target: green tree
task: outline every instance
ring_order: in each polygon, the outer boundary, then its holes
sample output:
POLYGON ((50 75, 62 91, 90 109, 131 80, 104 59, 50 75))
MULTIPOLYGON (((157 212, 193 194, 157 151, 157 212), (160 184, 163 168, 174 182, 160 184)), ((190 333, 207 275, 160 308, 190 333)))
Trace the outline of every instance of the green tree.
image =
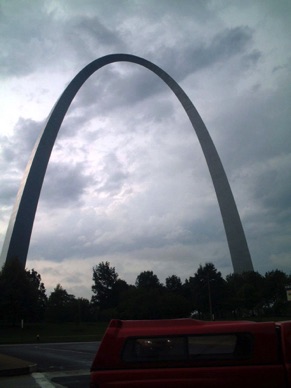
POLYGON ((257 272, 250 271, 239 274, 232 274, 227 276, 226 278, 228 301, 228 307, 232 310, 234 317, 239 317, 256 316, 262 314, 263 302, 263 292, 265 283, 264 281, 264 277, 257 272))
POLYGON ((46 290, 44 284, 41 280, 41 275, 37 273, 34 269, 26 271, 26 275, 28 282, 28 299, 30 300, 30 304, 27 306, 29 313, 30 321, 34 322, 36 321, 40 321, 44 319, 47 303, 46 290))
POLYGON ((110 267, 110 262, 102 262, 93 268, 93 283, 92 290, 94 294, 91 301, 93 305, 98 306, 102 310, 114 307, 116 300, 114 292, 115 292, 114 287, 118 279, 118 275, 114 267, 110 267))
POLYGON ((93 317, 94 318, 91 304, 89 300, 85 298, 81 297, 80 297, 76 299, 77 309, 76 322, 80 323, 81 322, 89 322, 93 321, 93 317))
POLYGON ((152 288, 159 288, 162 286, 157 276, 157 275, 154 274, 153 271, 142 271, 137 277, 135 284, 137 288, 151 289, 152 288))
POLYGON ((125 293, 121 302, 118 307, 118 313, 120 318, 127 319, 155 319, 162 318, 160 309, 160 305, 159 301, 160 297, 160 290, 157 288, 153 288, 147 289, 143 287, 138 288, 132 287, 125 293))
POLYGON ((126 281, 125 281, 121 279, 117 279, 112 288, 112 306, 114 307, 118 306, 118 305, 122 299, 124 294, 129 288, 129 286, 126 281))
POLYGON ((284 315, 287 313, 288 301, 287 303, 286 291, 285 287, 289 285, 289 280, 287 275, 283 272, 279 270, 274 270, 266 273, 265 276, 264 287, 263 291, 264 303, 264 308, 267 315, 275 315, 277 316, 284 315))
POLYGON ((243 275, 234 273, 226 276, 226 286, 227 290, 226 301, 225 305, 227 310, 231 317, 238 318, 242 316, 244 300, 243 302, 243 295, 238 293, 239 289, 243 287, 244 281, 242 276, 243 275))
POLYGON ((182 293, 183 289, 182 281, 181 281, 180 277, 176 276, 177 275, 173 275, 166 278, 165 282, 167 290, 168 290, 175 293, 182 293))
POLYGON ((212 319, 214 316, 219 317, 223 314, 225 293, 226 289, 225 286, 225 282, 221 274, 212 263, 206 263, 204 266, 200 265, 196 273, 186 281, 186 288, 187 288, 193 303, 193 311, 196 311, 199 317, 208 318, 212 319))
POLYGON ((6 264, 3 268, 0 275, 0 282, 1 304, 0 315, 1 313, 1 320, 5 321, 10 324, 15 325, 19 325, 21 320, 23 319, 27 320, 28 316, 27 311, 27 300, 26 296, 27 290, 27 280, 25 271, 20 265, 17 258, 6 264))
POLYGON ((190 315, 191 307, 188 300, 181 295, 169 291, 165 288, 157 287, 150 288, 148 289, 143 287, 137 288, 131 285, 128 290, 124 293, 116 311, 116 316, 122 319, 154 319, 177 318, 181 318, 190 315))
POLYGON ((31 271, 23 269, 16 257, 15 259, 4 265, 0 274, 0 319, 3 321, 13 325, 18 325, 22 319, 27 322, 36 322, 42 320, 43 318, 47 300, 46 293, 44 285, 41 281, 41 277, 33 268, 31 271))
POLYGON ((53 322, 73 322, 78 320, 79 309, 78 303, 74 295, 69 294, 60 284, 58 284, 50 295, 48 299, 47 312, 46 316, 48 321, 53 322))

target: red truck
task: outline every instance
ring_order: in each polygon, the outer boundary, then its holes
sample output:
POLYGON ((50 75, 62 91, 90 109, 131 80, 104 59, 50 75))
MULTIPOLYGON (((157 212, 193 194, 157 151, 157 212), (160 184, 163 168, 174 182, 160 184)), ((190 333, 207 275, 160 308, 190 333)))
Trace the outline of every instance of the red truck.
POLYGON ((173 388, 187 387, 210 388, 291 388, 291 321, 283 322, 266 322, 260 323, 244 321, 210 322, 187 319, 173 319, 171 320, 152 320, 134 321, 112 320, 106 331, 92 365, 91 370, 91 387, 99 388, 112 387, 134 388, 156 387, 173 388))

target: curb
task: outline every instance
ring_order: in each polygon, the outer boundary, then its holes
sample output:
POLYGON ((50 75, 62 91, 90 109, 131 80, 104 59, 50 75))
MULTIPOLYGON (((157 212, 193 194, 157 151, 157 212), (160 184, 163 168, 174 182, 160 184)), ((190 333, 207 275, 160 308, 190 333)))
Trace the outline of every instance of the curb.
POLYGON ((28 362, 9 356, 3 355, 1 353, 0 358, 0 377, 9 376, 13 376, 29 374, 34 372, 37 371, 37 364, 32 364, 28 362))

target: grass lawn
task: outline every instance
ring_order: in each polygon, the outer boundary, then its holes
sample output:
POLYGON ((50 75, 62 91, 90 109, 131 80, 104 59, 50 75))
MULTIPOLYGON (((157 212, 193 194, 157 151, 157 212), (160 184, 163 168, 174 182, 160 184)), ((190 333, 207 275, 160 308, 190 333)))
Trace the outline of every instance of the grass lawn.
POLYGON ((92 341, 96 341, 101 339, 107 327, 108 323, 102 322, 98 322, 94 323, 74 323, 52 324, 47 323, 39 324, 24 324, 24 328, 18 327, 0 327, 0 344, 33 343, 38 342, 37 336, 39 336, 39 342, 45 343, 56 342, 69 342, 92 341))
MULTIPOLYGON (((97 341, 101 339, 108 325, 108 322, 95 322, 93 323, 64 323, 54 324, 50 323, 34 324, 24 324, 24 327, 10 327, 0 326, 0 344, 34 343, 38 342, 37 336, 39 336, 39 342, 45 343, 64 342, 97 341)), ((279 321, 290 320, 290 317, 271 317, 262 319, 258 318, 247 320, 254 321, 279 321)))

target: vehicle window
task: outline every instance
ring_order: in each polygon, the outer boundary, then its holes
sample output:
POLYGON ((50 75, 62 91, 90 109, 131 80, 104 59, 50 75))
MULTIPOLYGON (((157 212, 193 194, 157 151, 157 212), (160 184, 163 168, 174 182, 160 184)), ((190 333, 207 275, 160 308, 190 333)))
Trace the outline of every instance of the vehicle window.
POLYGON ((129 338, 126 342, 122 355, 122 359, 127 362, 139 362, 181 360, 185 361, 196 360, 215 360, 244 359, 250 357, 252 348, 252 336, 246 333, 233 334, 201 335, 155 337, 133 338, 129 338))
POLYGON ((129 339, 126 343, 125 348, 123 353, 123 357, 124 361, 148 361, 179 360, 184 360, 187 356, 187 346, 186 337, 150 337, 146 338, 135 338, 129 339))
POLYGON ((203 357, 209 358, 209 357, 220 354, 222 355, 233 354, 234 352, 237 340, 237 335, 212 335, 210 336, 192 336, 188 337, 188 344, 189 354, 190 358, 203 357))
POLYGON ((241 359, 250 357, 252 348, 252 338, 250 334, 244 333, 240 333, 236 334, 216 335, 190 336, 188 338, 188 343, 189 355, 190 359, 207 359, 211 360, 216 359, 241 359))

